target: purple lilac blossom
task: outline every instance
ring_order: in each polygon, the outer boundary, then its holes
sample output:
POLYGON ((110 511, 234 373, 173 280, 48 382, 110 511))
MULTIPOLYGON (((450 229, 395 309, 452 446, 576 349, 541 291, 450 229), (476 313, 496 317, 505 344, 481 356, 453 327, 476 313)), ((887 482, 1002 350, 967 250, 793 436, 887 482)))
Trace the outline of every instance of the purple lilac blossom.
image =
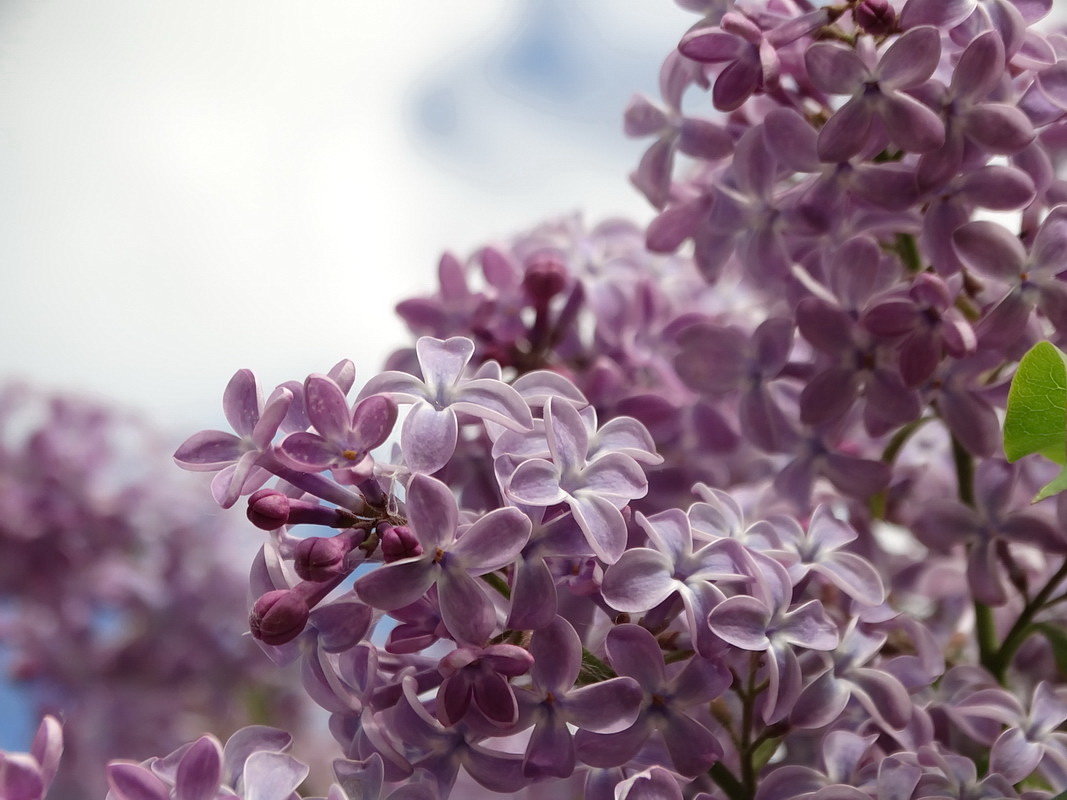
POLYGON ((356 391, 351 368, 283 384, 261 405, 250 373, 237 373, 224 402, 236 434, 199 433, 176 453, 180 466, 215 473, 215 499, 227 506, 242 494, 265 541, 252 569, 253 633, 275 662, 299 662, 304 688, 330 715, 329 728, 344 757, 331 799, 582 796, 588 800, 917 800, 936 797, 1047 800, 1067 788, 1064 682, 1067 618, 1066 501, 1026 503, 1052 477, 1034 460, 1004 463, 999 421, 1016 361, 1035 340, 1067 338, 1061 275, 1067 274, 1067 37, 1037 25, 1051 10, 1050 0, 686 0, 678 4, 698 16, 660 69, 660 99, 637 95, 624 113, 626 134, 652 141, 630 178, 658 214, 646 228, 615 219, 588 228, 578 216, 562 217, 462 256, 442 256, 435 289, 396 308, 417 339, 356 391), (301 541, 288 527, 311 523, 320 535, 301 541))

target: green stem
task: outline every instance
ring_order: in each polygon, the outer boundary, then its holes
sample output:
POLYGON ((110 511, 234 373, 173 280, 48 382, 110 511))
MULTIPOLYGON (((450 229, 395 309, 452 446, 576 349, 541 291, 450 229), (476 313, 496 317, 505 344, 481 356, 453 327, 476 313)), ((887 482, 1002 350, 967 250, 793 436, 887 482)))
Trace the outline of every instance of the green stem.
POLYGON ((748 796, 742 784, 730 770, 721 762, 717 762, 708 770, 708 774, 716 784, 720 787, 730 800, 747 800, 748 796))
MULTIPOLYGON (((935 417, 926 416, 907 424, 897 430, 885 448, 881 458, 882 462, 891 466, 903 448, 914 434, 926 423, 935 417)), ((875 519, 884 519, 886 511, 888 496, 888 490, 882 490, 870 498, 870 509, 875 519)))
POLYGON ((1024 607, 1017 620, 1009 631, 999 649, 994 652, 990 669, 999 681, 1003 682, 1004 675, 1018 650, 1032 631, 1031 623, 1038 613, 1053 602, 1058 602, 1062 597, 1049 601, 1052 595, 1067 576, 1067 559, 1050 578, 1041 590, 1024 607))
POLYGON ((510 588, 505 580, 500 576, 492 572, 481 575, 482 579, 506 599, 510 599, 511 593, 510 588))
MULTIPOLYGON (((991 608, 985 604, 974 600, 975 630, 981 664, 996 676, 996 663, 998 646, 993 613, 991 608)), ((960 502, 971 508, 975 508, 974 481, 974 458, 954 435, 951 441, 952 452, 958 484, 958 495, 960 502)))
POLYGON ((577 681, 578 685, 587 685, 602 682, 618 676, 611 667, 588 650, 583 647, 582 658, 582 664, 577 681))

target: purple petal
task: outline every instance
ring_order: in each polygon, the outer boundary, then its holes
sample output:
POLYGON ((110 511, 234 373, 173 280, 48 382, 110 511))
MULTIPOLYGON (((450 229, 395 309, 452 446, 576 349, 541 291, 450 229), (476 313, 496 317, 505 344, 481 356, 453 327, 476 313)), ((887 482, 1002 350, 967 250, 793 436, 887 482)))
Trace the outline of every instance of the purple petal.
POLYGON ((658 135, 668 127, 668 120, 664 111, 643 95, 637 94, 631 98, 624 112, 624 132, 628 137, 637 138, 658 135))
POLYGON ((894 92, 884 96, 880 108, 880 114, 891 140, 907 152, 916 153, 925 153, 942 147, 946 140, 946 131, 941 117, 919 101, 903 93, 894 92))
POLYGON ((756 651, 766 650, 771 644, 766 632, 770 619, 770 612, 764 604, 755 598, 743 595, 728 598, 710 611, 708 618, 708 623, 714 633, 728 643, 745 650, 756 651))
POLYGON ((865 605, 879 605, 885 600, 885 590, 879 575, 872 565, 860 556, 845 552, 839 552, 829 555, 812 566, 812 570, 819 573, 852 598, 865 605))
POLYGON ((985 276, 1010 281, 1017 280, 1027 258, 1025 250, 1021 242, 1001 225, 988 221, 974 221, 964 225, 953 233, 953 241, 957 252, 965 264, 971 269, 985 276))
POLYGON ((641 613, 656 606, 677 590, 678 584, 672 576, 673 566, 665 555, 657 551, 643 548, 636 548, 625 551, 618 561, 606 571, 602 588, 604 598, 611 607, 627 613, 641 613))
POLYGON ((340 452, 338 447, 317 434, 306 432, 297 432, 289 435, 280 444, 279 449, 283 457, 299 469, 317 471, 325 469, 341 460, 340 452))
POLYGON ((450 386, 458 381, 475 350, 474 343, 469 339, 462 337, 453 337, 447 340, 441 340, 430 337, 420 337, 416 343, 416 352, 426 386, 433 392, 438 388, 450 386))
POLYGON ((1055 65, 1043 71, 1038 74, 1038 84, 1043 92, 1050 100, 1061 108, 1067 109, 1067 60, 1062 60, 1055 65))
POLYGON ((506 628, 514 630, 539 630, 549 624, 555 616, 557 608, 557 597, 554 577, 544 559, 533 557, 519 560, 515 569, 512 585, 511 609, 506 628))
POLYGON ((193 471, 217 471, 239 459, 246 449, 241 439, 231 434, 220 431, 206 430, 195 434, 184 442, 173 455, 174 459, 182 468, 193 471))
POLYGON ((540 506, 550 506, 562 501, 566 496, 560 486, 561 477, 559 468, 554 464, 543 459, 533 458, 521 463, 512 475, 508 484, 508 495, 514 500, 525 505, 540 506))
POLYGON ((511 793, 519 791, 526 783, 522 770, 523 758, 518 755, 507 754, 489 750, 476 745, 471 745, 463 752, 463 765, 472 778, 482 786, 492 791, 502 793, 511 793))
POLYGON ((872 716, 883 719, 894 729, 903 729, 908 723, 913 713, 913 705, 907 689, 892 675, 882 670, 866 668, 857 668, 850 673, 849 677, 861 691, 856 696, 872 716))
POLYGON ((718 125, 706 120, 695 118, 684 118, 681 124, 678 141, 678 147, 680 151, 692 157, 710 161, 722 159, 730 155, 733 149, 733 141, 729 134, 718 125))
POLYGON ((677 780, 668 770, 657 765, 629 777, 617 784, 614 791, 614 797, 618 800, 682 800, 683 796, 677 780))
POLYGON ((564 720, 557 715, 551 715, 537 724, 527 745, 523 765, 523 774, 531 778, 542 778, 546 777, 569 778, 575 768, 575 756, 573 739, 564 720))
POLYGON ((448 463, 454 453, 458 439, 458 420, 452 408, 438 410, 427 403, 418 403, 412 407, 403 423, 401 431, 401 446, 406 463, 412 472, 429 474, 435 472, 448 463))
POLYGON ((990 165, 970 172, 959 182, 960 190, 970 202, 983 208, 1004 211, 1019 209, 1030 204, 1035 197, 1036 191, 1033 181, 1025 172, 1013 167, 990 165))
POLYGON ((1033 244, 1030 258, 1034 272, 1039 271, 1049 275, 1053 275, 1062 271, 1067 263, 1067 206, 1057 206, 1049 214, 1042 223, 1038 231, 1033 244))
POLYGON ((213 737, 203 736, 188 749, 178 764, 175 781, 175 800, 214 800, 220 784, 222 760, 222 750, 219 744, 213 737))
POLYGON ((235 785, 242 774, 246 760, 254 752, 261 750, 284 752, 291 748, 293 741, 292 736, 283 730, 261 725, 251 725, 240 729, 230 736, 223 749, 223 782, 231 786, 235 785))
POLYGON ((873 120, 873 113, 870 101, 865 97, 860 96, 852 99, 836 112, 822 127, 818 136, 818 154, 822 161, 832 163, 844 162, 861 151, 867 143, 873 120))
POLYGON ((567 501, 572 513, 582 530, 588 543, 597 557, 609 564, 615 563, 619 558, 625 549, 627 536, 626 524, 620 511, 611 501, 594 494, 581 493, 570 497, 567 501))
POLYGON ((166 784, 150 770, 138 764, 113 762, 107 766, 107 774, 108 784, 112 793, 120 800, 169 800, 170 793, 166 784))
POLYGON ((373 395, 384 394, 401 403, 412 403, 430 399, 430 395, 425 384, 417 378, 405 372, 393 371, 388 371, 379 374, 370 379, 360 392, 357 399, 361 400, 373 395))
POLYGON ((740 107, 759 87, 763 71, 759 60, 752 54, 747 53, 731 63, 719 74, 712 91, 713 106, 720 111, 733 111, 740 107))
POLYGON ((940 402, 940 412, 951 432, 972 455, 988 457, 999 451, 1001 444, 1000 425, 995 411, 988 403, 972 392, 946 389, 941 391, 940 402))
POLYGON ((512 563, 518 556, 529 539, 532 527, 530 519, 516 508, 498 508, 483 516, 468 528, 449 551, 467 571, 477 575, 499 569, 512 563))
POLYGON ((666 677, 661 649, 655 638, 648 630, 637 625, 627 623, 616 626, 609 631, 605 644, 608 657, 616 672, 623 676, 634 678, 645 691, 652 692, 659 691, 664 684, 666 677))
POLYGON ((808 74, 815 86, 829 94, 850 95, 857 91, 862 84, 870 78, 869 70, 855 50, 838 43, 818 42, 806 49, 804 58, 808 74))
POLYGON ((584 489, 595 493, 599 496, 620 501, 618 505, 625 505, 629 500, 644 497, 648 489, 648 481, 641 466, 633 459, 621 453, 609 453, 590 462, 582 474, 584 489))
POLYGON ((794 705, 790 715, 790 722, 801 728, 819 728, 836 720, 846 706, 851 696, 850 688, 846 681, 838 679, 833 669, 829 669, 806 687, 794 705))
POLYGON ((235 373, 228 383, 224 393, 223 404, 225 416, 235 432, 242 437, 251 437, 254 427, 259 420, 262 401, 254 375, 249 369, 242 369, 235 373))
POLYGON ((565 473, 571 470, 581 470, 585 465, 588 449, 588 431, 576 408, 571 404, 559 398, 552 398, 545 407, 544 417, 547 439, 553 462, 565 473))
POLYGON ((632 726, 618 733, 600 734, 580 729, 575 738, 579 759, 586 764, 594 767, 607 768, 621 766, 630 762, 654 730, 647 715, 638 718, 632 726))
POLYGON ((244 800, 287 800, 309 774, 309 767, 295 758, 283 753, 260 751, 250 755, 244 764, 243 776, 244 800))
POLYGON ((591 454, 596 455, 607 452, 619 452, 641 463, 655 465, 662 463, 663 458, 656 453, 656 445, 647 428, 637 420, 630 417, 615 417, 601 426, 594 436, 591 445, 591 454))
POLYGON ((345 395, 333 380, 323 375, 310 375, 305 382, 304 393, 308 420, 325 439, 335 441, 343 440, 348 432, 350 425, 350 413, 345 395))
POLYGON ((820 170, 817 149, 818 132, 794 109, 776 108, 767 114, 764 120, 764 133, 770 153, 783 165, 794 172, 812 173, 820 170))
POLYGON ((990 772, 1002 775, 1011 783, 1017 783, 1028 777, 1038 766, 1045 753, 1039 744, 1028 741, 1023 730, 1016 728, 1010 728, 1001 734, 993 744, 990 754, 990 772))
POLYGON ((512 387, 500 381, 492 379, 477 379, 463 383, 456 394, 452 406, 457 412, 469 414, 498 424, 512 430, 529 430, 533 423, 530 409, 523 397, 512 387))
POLYGON ((777 176, 777 163, 771 155, 761 131, 757 128, 752 128, 738 141, 732 164, 739 187, 751 197, 769 198, 773 192, 777 176))
POLYGON ((822 474, 843 493, 856 498, 866 498, 885 488, 890 480, 890 468, 883 462, 857 458, 839 453, 831 453, 822 460, 822 474))
POLYGON ((811 649, 828 651, 836 648, 839 642, 839 636, 836 626, 826 615, 822 605, 817 599, 803 604, 787 614, 775 632, 776 636, 791 644, 811 649))
POLYGON ((901 27, 905 29, 926 25, 949 28, 961 22, 974 10, 975 0, 908 0, 901 14, 900 23, 901 27))
POLYGON ((536 685, 543 689, 556 695, 563 696, 573 687, 581 666, 582 647, 580 639, 569 622, 561 617, 555 617, 551 624, 535 632, 531 640, 530 652, 534 659, 531 675, 536 685))
POLYGON ((669 715, 665 724, 660 730, 676 771, 686 776, 693 776, 704 772, 723 756, 723 749, 714 735, 704 726, 682 713, 676 712, 669 715))
POLYGON ((859 390, 858 377, 853 369, 843 367, 824 370, 812 378, 803 389, 800 398, 801 421, 808 425, 817 425, 841 419, 853 406, 858 396, 859 390))
POLYGON ((457 502, 449 487, 440 481, 425 475, 415 475, 409 484, 406 502, 408 523, 419 539, 425 550, 430 551, 438 547, 446 547, 453 542, 459 517, 457 502))
POLYGON ((441 616, 448 631, 460 642, 481 646, 490 636, 496 626, 496 611, 483 583, 471 577, 463 569, 449 568, 441 571, 437 585, 441 616))
POLYGON ((31 747, 30 754, 38 762, 43 783, 46 788, 52 784, 59 766, 64 747, 63 730, 61 723, 54 717, 46 714, 42 719, 35 734, 31 747))
POLYGON ((939 30, 933 26, 921 26, 907 31, 894 41, 881 57, 876 73, 882 90, 894 90, 912 88, 927 81, 937 68, 941 53, 941 39, 939 30))
POLYGON ((994 31, 987 31, 972 41, 960 57, 952 76, 950 87, 951 93, 957 98, 973 102, 985 99, 1000 82, 1004 68, 1005 53, 1002 38, 994 31))
POLYGON ((581 729, 597 733, 612 733, 630 727, 637 719, 644 693, 640 685, 631 677, 620 677, 574 689, 566 694, 561 703, 572 723, 581 729))
POLYGON ((395 402, 386 396, 375 395, 358 402, 352 411, 351 429, 363 452, 369 452, 384 443, 393 429, 397 418, 398 410, 395 402))
POLYGON ((354 589, 362 601, 373 607, 388 611, 407 606, 421 598, 437 579, 442 570, 425 557, 411 560, 403 560, 381 566, 358 579, 355 584, 354 589))

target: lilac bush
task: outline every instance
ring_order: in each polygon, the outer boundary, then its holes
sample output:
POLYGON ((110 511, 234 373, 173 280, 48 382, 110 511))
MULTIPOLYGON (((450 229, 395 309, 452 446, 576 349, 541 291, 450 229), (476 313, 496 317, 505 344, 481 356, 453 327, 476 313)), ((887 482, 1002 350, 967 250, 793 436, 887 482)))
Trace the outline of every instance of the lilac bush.
MULTIPOLYGON (((296 724, 303 701, 263 662, 255 646, 244 640, 246 580, 234 563, 247 550, 235 541, 237 530, 220 519, 198 489, 161 466, 166 450, 158 432, 130 413, 78 397, 48 394, 17 383, 0 388, 0 637, 0 648, 11 677, 37 712, 57 715, 65 722, 66 754, 57 777, 54 763, 44 771, 43 783, 55 782, 52 798, 92 796, 103 792, 105 763, 114 757, 142 757, 174 747, 206 726, 229 731, 246 722, 250 713, 265 720, 296 724)), ((54 738, 55 719, 44 726, 39 737, 54 738)), ((23 774, 22 766, 8 765, 10 775, 23 774)))
MULTIPOLYGON (((631 177, 656 212, 647 227, 613 219, 588 228, 579 216, 562 217, 462 258, 442 256, 435 290, 397 306, 416 340, 358 388, 351 361, 262 395, 254 375, 239 370, 223 393, 232 432, 200 431, 175 452, 179 467, 214 473, 212 495, 225 508, 246 496, 248 518, 265 536, 251 569, 251 633, 276 664, 298 664, 304 691, 325 710, 338 749, 331 800, 554 795, 599 800, 721 800, 991 798, 1046 800, 1067 790, 1067 494, 1047 461, 1067 467, 1067 358, 1054 348, 1067 337, 1067 135, 1067 38, 1042 26, 1053 0, 684 0, 698 16, 660 69, 661 99, 636 96, 624 113, 627 134, 652 141, 631 177)), ((158 761, 111 767, 114 798, 291 797, 305 773, 274 744, 274 733, 251 734, 233 757, 211 736, 158 761)))

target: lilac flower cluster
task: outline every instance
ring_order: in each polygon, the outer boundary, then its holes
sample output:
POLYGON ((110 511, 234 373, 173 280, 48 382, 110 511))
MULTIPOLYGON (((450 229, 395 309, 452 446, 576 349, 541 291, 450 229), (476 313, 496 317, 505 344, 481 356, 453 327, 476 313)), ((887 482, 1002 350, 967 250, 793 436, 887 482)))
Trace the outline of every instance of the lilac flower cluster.
POLYGON ((222 522, 196 488, 164 468, 166 451, 156 432, 130 414, 81 398, 46 394, 21 384, 0 388, 0 648, 13 678, 39 712, 60 715, 66 722, 67 749, 52 797, 85 797, 103 792, 106 761, 117 756, 141 756, 173 747, 205 726, 229 730, 245 722, 251 709, 269 721, 286 717, 291 725, 303 702, 240 636, 245 629, 245 579, 233 566, 242 554, 233 527, 222 522))
MULTIPOLYGON (((351 361, 263 394, 250 371, 237 372, 222 399, 233 432, 200 431, 175 452, 180 467, 213 473, 212 494, 226 508, 246 497, 248 519, 267 534, 251 571, 251 633, 276 663, 298 663, 304 690, 329 713, 329 730, 341 748, 331 800, 565 793, 593 800, 901 800, 995 798, 1047 800, 1067 787, 1067 502, 1026 504, 1048 477, 1043 464, 1005 461, 999 422, 1016 362, 1036 340, 1067 338, 1067 183, 1058 175, 1067 155, 1067 37, 1040 29, 1052 0, 684 0, 700 17, 662 66, 660 101, 638 95, 625 112, 626 132, 652 141, 631 178, 658 213, 646 229, 615 220, 588 230, 573 216, 440 264, 438 290, 397 308, 418 339, 358 389, 351 361)), ((242 796, 289 798, 304 774, 262 732, 232 751, 208 737, 159 762, 111 768, 116 800, 242 796)))

